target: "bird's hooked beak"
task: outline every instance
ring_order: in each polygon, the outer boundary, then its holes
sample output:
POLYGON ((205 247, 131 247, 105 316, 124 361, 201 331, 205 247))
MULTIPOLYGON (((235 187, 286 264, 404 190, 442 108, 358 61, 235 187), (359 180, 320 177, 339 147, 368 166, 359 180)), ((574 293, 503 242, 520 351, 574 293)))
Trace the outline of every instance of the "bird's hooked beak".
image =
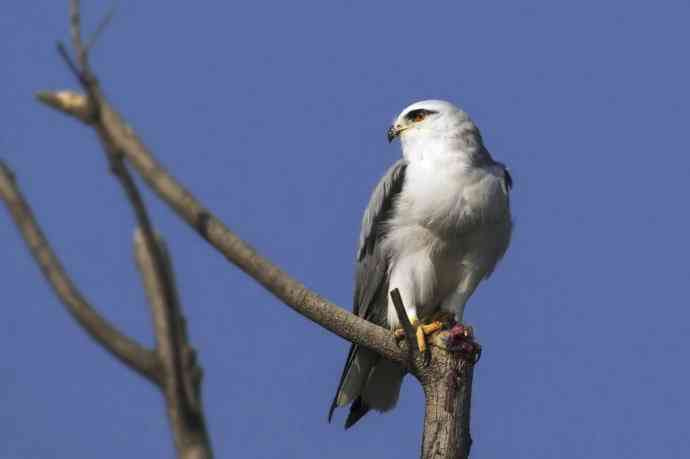
POLYGON ((387 138, 389 143, 390 143, 404 131, 407 128, 399 125, 391 125, 387 131, 387 138))

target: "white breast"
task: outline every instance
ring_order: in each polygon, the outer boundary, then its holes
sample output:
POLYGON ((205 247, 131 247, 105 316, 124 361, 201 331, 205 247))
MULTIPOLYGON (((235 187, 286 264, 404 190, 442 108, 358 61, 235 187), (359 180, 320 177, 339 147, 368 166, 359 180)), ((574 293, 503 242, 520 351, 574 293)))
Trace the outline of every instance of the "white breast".
POLYGON ((478 167, 472 167, 461 161, 436 159, 416 161, 410 164, 406 170, 405 184, 397 205, 398 224, 412 224, 421 225, 441 234, 460 233, 469 225, 474 225, 480 221, 492 221, 504 217, 508 210, 507 197, 502 189, 500 177, 492 173, 492 170, 478 167))
MULTIPOLYGON (((456 159, 444 161, 434 160, 417 160, 408 165, 403 189, 395 207, 394 215, 389 224, 389 230, 384 242, 388 253, 393 255, 391 262, 391 286, 400 286, 404 298, 414 309, 436 307, 458 287, 467 275, 472 275, 478 281, 491 271, 507 247, 510 231, 510 220, 507 197, 501 186, 501 178, 491 168, 471 167, 456 159)), ((389 322, 395 322, 394 311, 389 309, 389 322)))

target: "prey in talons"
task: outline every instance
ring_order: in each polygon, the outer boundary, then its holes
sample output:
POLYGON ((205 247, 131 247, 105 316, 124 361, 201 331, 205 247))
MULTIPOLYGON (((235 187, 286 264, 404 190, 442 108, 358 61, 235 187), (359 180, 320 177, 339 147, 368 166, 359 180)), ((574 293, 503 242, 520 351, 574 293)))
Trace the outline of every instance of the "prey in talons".
POLYGON ((475 340, 473 327, 457 323, 449 330, 449 334, 446 342, 448 349, 452 352, 456 352, 461 354, 465 360, 469 362, 473 365, 477 363, 481 357, 482 349, 479 343, 475 340))

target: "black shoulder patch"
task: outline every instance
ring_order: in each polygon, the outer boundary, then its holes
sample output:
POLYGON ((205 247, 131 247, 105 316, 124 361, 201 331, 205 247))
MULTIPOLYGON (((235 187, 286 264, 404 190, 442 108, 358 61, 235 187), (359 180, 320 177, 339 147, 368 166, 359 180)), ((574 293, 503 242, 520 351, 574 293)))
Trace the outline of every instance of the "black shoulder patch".
POLYGON ((507 168, 504 167, 504 179, 507 189, 510 190, 513 188, 513 180, 507 168))

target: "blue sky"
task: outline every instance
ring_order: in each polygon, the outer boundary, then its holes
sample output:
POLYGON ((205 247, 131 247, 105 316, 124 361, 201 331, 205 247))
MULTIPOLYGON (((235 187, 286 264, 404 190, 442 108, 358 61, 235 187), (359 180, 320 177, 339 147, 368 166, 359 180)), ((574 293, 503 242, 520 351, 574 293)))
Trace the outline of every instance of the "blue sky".
MULTIPOLYGON (((394 116, 411 101, 429 98, 451 99, 474 117, 493 156, 509 165, 515 181, 513 204, 516 226, 512 247, 494 275, 472 298, 465 313, 485 349, 475 375, 472 421, 475 458, 676 458, 690 455, 687 429, 690 333, 687 182, 690 177, 688 25, 690 6, 685 2, 580 1, 292 2, 138 2, 121 0, 112 25, 98 43, 91 59, 108 95, 168 168, 242 237, 309 286, 342 306, 350 308, 354 249, 360 216, 374 183, 399 154, 399 145, 385 143, 385 130, 394 116)), ((192 339, 205 369, 204 404, 217 457, 417 457, 423 411, 421 391, 412 380, 406 381, 398 408, 388 415, 370 415, 351 431, 342 431, 344 412, 329 426, 325 417, 348 345, 287 309, 213 251, 147 191, 146 196, 157 227, 171 246, 192 339)), ((9 3, 0 19, 0 120, 0 154, 12 167, 43 228, 84 293, 105 316, 142 343, 153 344, 149 314, 132 258, 133 219, 92 131, 32 101, 34 90, 76 86, 55 52, 55 41, 67 37, 66 0, 9 3)), ((4 319, 0 324, 0 457, 171 457, 173 448, 160 394, 89 341, 65 312, 40 275, 5 211, 0 209, 0 242, 4 319)), ((111 2, 83 1, 87 26, 92 29, 111 2)))

